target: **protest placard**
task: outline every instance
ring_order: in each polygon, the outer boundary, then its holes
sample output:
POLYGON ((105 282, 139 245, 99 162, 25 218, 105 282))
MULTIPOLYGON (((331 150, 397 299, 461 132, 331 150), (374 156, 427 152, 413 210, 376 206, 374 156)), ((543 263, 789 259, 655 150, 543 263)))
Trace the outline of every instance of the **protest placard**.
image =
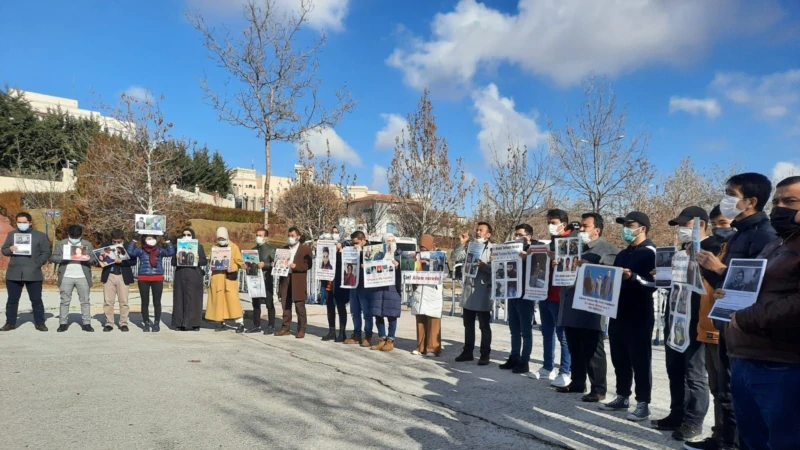
POLYGON ((212 248, 211 253, 211 257, 210 266, 212 271, 226 271, 230 268, 230 264, 231 256, 232 252, 230 247, 220 247, 216 246, 212 248))
POLYGON ((94 250, 95 259, 102 264, 113 264, 116 260, 124 261, 130 259, 123 245, 119 244, 109 246, 100 248, 94 250))
POLYGON ((549 288, 550 270, 551 263, 548 254, 548 247, 544 245, 530 246, 526 264, 527 269, 524 299, 537 301, 546 300, 549 288))
POLYGON ((672 246, 670 247, 660 247, 656 249, 656 272, 655 281, 657 287, 667 288, 671 285, 672 277, 672 259, 677 251, 677 247, 672 246))
POLYGON ((570 286, 574 285, 578 276, 578 263, 581 259, 582 253, 582 245, 579 238, 571 238, 559 238, 555 239, 555 256, 557 264, 554 272, 553 281, 553 286, 570 286))
POLYGON ((290 271, 291 259, 291 249, 276 249, 275 260, 272 271, 272 276, 284 277, 288 276, 290 271))
POLYGON ((257 250, 241 250, 242 255, 244 267, 243 267, 246 276, 261 276, 261 272, 258 266, 259 266, 260 259, 259 254, 257 250))
POLYGON ((767 263, 767 259, 731 259, 726 277, 723 283, 724 297, 716 300, 709 314, 710 318, 722 321, 730 322, 730 316, 735 312, 753 305, 756 301, 762 284, 767 263))
POLYGON ((374 288, 378 287, 391 286, 396 285, 394 261, 382 260, 376 260, 374 261, 364 262, 363 266, 364 270, 364 288, 374 288))
POLYGON ((402 273, 404 283, 409 284, 422 284, 437 285, 442 283, 443 275, 446 265, 446 253, 442 251, 428 251, 422 252, 406 251, 401 253, 400 269, 402 273))
POLYGON ((517 298, 521 297, 522 287, 522 261, 520 254, 523 249, 523 243, 507 243, 492 247, 491 265, 492 277, 492 287, 491 294, 493 299, 500 299, 517 298))
POLYGON ((84 261, 88 261, 92 258, 88 250, 88 246, 80 245, 72 245, 67 243, 63 245, 62 256, 63 260, 84 261))
POLYGON ((359 285, 360 267, 360 252, 358 248, 352 247, 344 247, 341 252, 342 264, 342 276, 340 287, 346 289, 354 289, 359 285))
POLYGON ((616 318, 618 306, 620 289, 622 280, 622 268, 616 267, 587 264, 579 266, 577 277, 578 281, 573 298, 573 308, 606 316, 616 318))
POLYGON ((160 215, 153 215, 135 214, 135 233, 142 235, 163 235, 166 228, 166 216, 160 215))
POLYGON ((335 272, 337 252, 336 242, 331 240, 321 240, 317 242, 315 263, 316 271, 315 279, 319 281, 332 281, 335 277, 335 272))
POLYGON ((690 343, 691 333, 697 330, 690 330, 691 316, 691 298, 693 290, 690 285, 683 283, 672 283, 669 301, 670 319, 668 325, 670 332, 667 342, 668 346, 679 353, 683 353, 688 347, 690 343))
POLYGON ((471 278, 475 278, 477 274, 479 265, 478 263, 487 244, 473 241, 469 243, 463 270, 463 276, 471 278))
POLYGON ((12 253, 15 255, 30 256, 32 252, 32 234, 15 233, 14 235, 13 246, 17 249, 12 253))
POLYGON ((176 265, 180 267, 197 267, 199 264, 199 241, 195 239, 180 239, 176 241, 176 265))

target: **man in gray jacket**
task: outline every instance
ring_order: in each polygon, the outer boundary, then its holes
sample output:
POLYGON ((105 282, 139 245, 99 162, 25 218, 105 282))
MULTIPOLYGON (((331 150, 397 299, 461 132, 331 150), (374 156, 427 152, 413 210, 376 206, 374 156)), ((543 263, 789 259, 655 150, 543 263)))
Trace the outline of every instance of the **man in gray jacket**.
MULTIPOLYGON (((475 341, 475 320, 478 319, 481 332, 480 357, 478 365, 488 365, 490 356, 492 335, 490 326, 491 318, 490 312, 492 308, 491 289, 491 268, 490 259, 492 245, 489 241, 492 234, 492 227, 487 222, 479 222, 476 228, 476 242, 483 244, 483 250, 477 262, 478 269, 476 277, 472 278, 464 274, 463 293, 464 302, 462 315, 465 331, 465 340, 462 353, 454 360, 457 362, 474 361, 473 353, 475 341)), ((451 257, 454 264, 466 262, 467 256, 467 244, 469 240, 469 233, 463 233, 460 237, 460 243, 453 251, 451 257)))
MULTIPOLYGON (((583 402, 598 402, 605 399, 607 388, 607 363, 605 351, 601 315, 573 308, 574 285, 561 290, 561 296, 558 325, 564 327, 570 354, 572 375, 570 385, 563 387, 556 387, 556 391, 564 393, 585 393, 587 373, 591 384, 591 391, 582 397, 583 402)), ((619 250, 602 238, 604 225, 602 217, 596 213, 585 213, 582 218, 579 236, 584 246, 582 263, 613 265, 619 250)))
POLYGON ((6 273, 6 284, 8 295, 6 307, 6 322, 0 331, 10 331, 16 328, 17 315, 19 303, 23 287, 25 287, 32 305, 35 326, 36 330, 46 332, 44 308, 42 297, 42 291, 43 279, 42 266, 48 262, 51 253, 48 240, 44 233, 32 229, 32 219, 29 213, 21 212, 16 215, 16 230, 8 234, 5 242, 2 247, 2 254, 11 258, 6 273), (15 237, 18 234, 22 235, 20 241, 27 240, 30 250, 18 248, 15 237))
POLYGON ((90 302, 89 298, 92 281, 91 266, 95 259, 92 244, 88 241, 82 239, 83 228, 79 225, 71 225, 67 228, 68 238, 58 242, 52 257, 52 262, 59 265, 58 274, 58 284, 61 296, 60 311, 60 325, 57 331, 62 333, 68 329, 68 322, 69 310, 73 291, 77 288, 82 314, 82 330, 89 332, 95 331, 91 325, 90 302), (65 248, 70 259, 64 258, 65 248))

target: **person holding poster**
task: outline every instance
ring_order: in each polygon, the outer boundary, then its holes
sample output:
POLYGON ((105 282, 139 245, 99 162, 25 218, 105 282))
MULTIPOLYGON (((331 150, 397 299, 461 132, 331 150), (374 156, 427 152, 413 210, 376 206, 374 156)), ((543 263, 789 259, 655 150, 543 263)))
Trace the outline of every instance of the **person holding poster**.
MULTIPOLYGON (((571 359, 571 382, 568 386, 555 388, 558 393, 584 393, 586 389, 586 379, 588 374, 590 385, 589 393, 582 396, 583 402, 598 402, 605 399, 607 391, 607 364, 602 317, 598 314, 573 308, 575 285, 562 288, 558 324, 564 328, 571 359)), ((602 216, 596 213, 587 213, 582 215, 578 236, 584 247, 582 254, 582 262, 600 265, 612 266, 619 250, 603 238, 604 222, 602 216)), ((606 297, 607 292, 611 287, 611 283, 604 280, 599 284, 601 296, 606 297)), ((592 282, 593 286, 598 283, 592 282)))
POLYGON ((374 288, 371 301, 372 313, 379 336, 379 341, 370 349, 388 352, 393 350, 397 327, 397 320, 401 314, 402 297, 401 292, 401 271, 398 270, 400 253, 396 251, 395 237, 389 232, 382 237, 386 249, 395 248, 394 253, 382 255, 382 259, 386 260, 391 257, 389 264, 394 266, 394 275, 395 281, 394 285, 374 288), (388 320, 388 332, 384 319, 388 320))
POLYGON ((649 405, 652 392, 652 334, 655 323, 653 295, 656 291, 653 273, 655 266, 656 246, 646 235, 651 230, 650 218, 642 212, 634 211, 623 217, 616 218, 616 222, 623 226, 621 236, 628 246, 617 255, 614 266, 623 268, 622 281, 619 298, 617 317, 609 320, 609 336, 612 362, 614 366, 617 380, 616 397, 613 401, 601 405, 601 409, 612 411, 628 411, 632 385, 635 379, 637 407, 626 419, 633 421, 643 421, 649 419, 650 415, 649 405))
MULTIPOLYGON (((462 352, 455 358, 456 362, 474 361, 475 329, 475 323, 476 317, 480 324, 481 336, 479 365, 488 365, 490 361, 492 335, 490 325, 491 321, 492 297, 492 279, 490 259, 492 245, 490 241, 492 234, 492 227, 487 222, 479 222, 476 227, 475 234, 475 241, 469 245, 478 244, 484 246, 481 254, 473 264, 475 268, 475 277, 464 276, 462 294, 464 299, 462 317, 465 330, 465 340, 462 352)), ((461 233, 460 242, 452 252, 451 259, 454 264, 462 263, 466 260, 469 237, 469 233, 461 233)))
POLYGON ((47 236, 43 233, 32 228, 32 216, 26 212, 19 212, 16 216, 16 230, 10 231, 2 247, 2 254, 10 259, 5 277, 8 296, 6 307, 6 322, 0 331, 11 331, 16 329, 18 307, 23 288, 25 288, 32 305, 35 330, 43 332, 49 331, 45 324, 45 312, 42 297, 43 276, 42 267, 50 260, 51 252, 47 236), (31 250, 30 255, 15 255, 17 249, 14 243, 14 238, 17 233, 27 234, 31 236, 31 250))
POLYGON ((216 231, 216 247, 230 250, 231 257, 226 270, 213 270, 209 282, 207 306, 205 316, 206 320, 217 323, 215 331, 219 332, 227 330, 225 320, 233 320, 236 324, 236 332, 241 333, 245 332, 241 303, 239 298, 238 279, 238 271, 243 265, 243 259, 239 247, 230 241, 227 228, 219 227, 216 231))
MULTIPOLYGON (((208 263, 203 246, 197 245, 197 259, 193 262, 194 257, 188 258, 192 254, 187 252, 185 260, 186 265, 180 265, 177 258, 172 258, 172 264, 174 268, 173 297, 172 328, 181 331, 199 331, 202 320, 203 310, 204 276, 203 269, 208 263), (197 265, 189 264, 197 261, 197 265)), ((186 227, 180 232, 183 240, 193 240, 197 238, 193 229, 186 227)))
POLYGON ((176 251, 168 239, 163 247, 158 246, 157 236, 147 235, 140 249, 136 247, 137 241, 133 240, 129 243, 127 251, 132 259, 138 259, 139 266, 137 283, 141 299, 142 326, 144 332, 159 332, 160 328, 162 308, 161 300, 163 291, 164 277, 163 257, 175 257, 176 251), (150 322, 149 310, 150 296, 151 291, 153 296, 154 316, 154 322, 150 322))
POLYGON ((266 335, 273 335, 275 332, 274 325, 276 317, 276 312, 274 302, 274 279, 272 275, 272 269, 275 258, 276 248, 268 243, 269 231, 264 228, 259 228, 256 232, 255 240, 256 244, 253 250, 258 251, 259 259, 258 268, 263 279, 265 289, 266 297, 260 297, 252 298, 253 316, 252 315, 253 327, 247 330, 246 333, 255 333, 262 332, 266 335), (266 327, 262 331, 261 322, 261 306, 263 303, 266 307, 268 316, 268 322, 266 327))
MULTIPOLYGON (((415 316, 416 326, 417 347, 411 354, 418 355, 429 355, 440 356, 442 350, 441 345, 441 319, 443 303, 443 285, 413 285, 411 314, 415 316)), ((424 235, 419 239, 420 251, 438 251, 434 243, 433 235, 424 235)))
MULTIPOLYGON (((499 366, 501 370, 510 370, 514 373, 521 374, 526 374, 530 372, 529 365, 533 337, 532 328, 534 301, 526 300, 522 294, 517 298, 510 298, 507 304, 509 329, 511 336, 511 351, 507 361, 499 366)), ((520 224, 515 227, 514 235, 517 242, 521 242, 523 246, 520 255, 522 262, 521 273, 526 273, 527 267, 526 262, 528 250, 531 245, 533 230, 529 224, 520 224)))
MULTIPOLYGON (((345 284, 343 269, 346 265, 342 256, 344 248, 337 238, 334 250, 338 253, 335 262, 335 275, 334 279, 331 283, 332 295, 329 295, 326 304, 329 333, 321 339, 327 341, 333 340, 338 343, 342 343, 346 340, 347 310, 347 304, 349 303, 351 290, 341 287, 345 284), (336 318, 337 312, 339 317, 339 333, 336 335, 336 318)), ((355 286, 355 279, 347 281, 355 286)), ((349 276, 354 277, 352 267, 349 276)))
POLYGON ((350 345, 360 345, 363 347, 371 347, 373 324, 372 308, 371 304, 372 300, 372 289, 364 287, 364 277, 365 273, 353 273, 355 268, 362 272, 360 268, 364 262, 364 256, 361 250, 368 243, 366 235, 361 231, 356 231, 351 234, 351 242, 352 246, 359 251, 359 265, 348 266, 345 270, 345 281, 357 281, 357 286, 352 292, 350 298, 351 299, 350 306, 354 329, 352 336, 343 343, 350 345), (364 333, 362 340, 362 324, 364 333), (352 279, 349 275, 353 275, 352 279))
MULTIPOLYGON (((98 259, 98 263, 102 268, 101 281, 103 285, 105 324, 103 328, 104 333, 112 331, 115 323, 114 308, 115 303, 118 299, 120 313, 118 325, 121 332, 128 332, 129 308, 129 295, 130 285, 134 283, 132 267, 136 265, 136 261, 128 258, 124 260, 116 257, 116 253, 111 253, 112 257, 106 256, 102 260, 98 259)), ((124 232, 120 229, 114 229, 111 233, 111 241, 103 246, 107 248, 112 245, 125 247, 124 232)))
POLYGON ((285 277, 281 277, 279 288, 283 311, 283 321, 281 329, 274 336, 289 336, 292 319, 292 303, 294 305, 297 316, 297 333, 295 337, 299 339, 304 338, 306 333, 307 319, 305 303, 307 299, 307 272, 313 267, 311 247, 304 245, 304 238, 297 227, 292 226, 288 231, 288 245, 284 248, 291 251, 290 273, 285 277))
POLYGON ((55 245, 56 250, 52 255, 52 263, 59 265, 58 274, 58 285, 61 297, 58 333, 67 331, 69 320, 69 309, 72 297, 73 291, 77 290, 81 307, 82 321, 82 329, 87 332, 94 332, 91 323, 90 289, 92 285, 91 260, 75 260, 64 258, 64 248, 73 247, 85 247, 92 260, 95 258, 92 245, 89 241, 82 239, 83 229, 80 225, 68 225, 67 230, 68 239, 61 240, 55 245))
MULTIPOLYGON (((720 203, 720 211, 723 216, 732 221, 731 225, 736 231, 727 238, 725 245, 719 256, 703 251, 699 252, 696 258, 700 266, 705 269, 706 279, 714 288, 722 288, 729 264, 732 259, 752 259, 757 257, 769 243, 778 238, 764 209, 772 196, 772 183, 767 176, 757 173, 741 173, 733 176, 727 180, 723 199, 720 203)), ((722 417, 719 438, 701 441, 695 445, 687 442, 686 447, 701 448, 705 446, 718 444, 732 446, 736 445, 737 423, 731 398, 731 365, 725 338, 725 322, 715 322, 715 327, 719 330, 718 349, 719 364, 716 368, 716 380, 722 407, 718 410, 722 417)))
MULTIPOLYGON (((784 179, 777 184, 770 216, 771 224, 779 238, 766 246, 757 258, 767 260, 762 283, 755 304, 733 313, 724 334, 732 361, 731 389, 740 439, 748 449, 795 449, 800 441, 800 409, 796 401, 800 398, 800 339, 797 334, 800 321, 800 175, 784 179)), ((718 290, 716 298, 725 298, 725 291, 718 290)))

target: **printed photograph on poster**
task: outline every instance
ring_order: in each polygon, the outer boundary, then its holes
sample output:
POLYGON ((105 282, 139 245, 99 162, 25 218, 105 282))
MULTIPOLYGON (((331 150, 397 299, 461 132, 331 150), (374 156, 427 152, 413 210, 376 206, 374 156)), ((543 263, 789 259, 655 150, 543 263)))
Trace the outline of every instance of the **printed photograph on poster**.
POLYGON ((95 249, 94 254, 97 261, 106 265, 115 263, 117 260, 124 261, 130 259, 123 245, 119 244, 95 249))
POLYGON ((622 268, 589 264, 585 264, 579 267, 577 275, 578 282, 573 299, 573 308, 606 316, 616 318, 618 306, 620 289, 622 280, 622 268))
POLYGON ((579 241, 579 238, 557 238, 555 244, 555 256, 557 264, 553 277, 553 286, 570 286, 574 285, 577 279, 578 275, 579 262, 582 255, 582 246, 579 241))
POLYGON ((358 249, 354 247, 343 247, 341 255, 342 261, 342 267, 343 273, 341 279, 341 288, 350 289, 354 289, 359 285, 360 267, 360 253, 358 249))
POLYGON ((13 241, 14 241, 13 246, 17 249, 12 253, 15 255, 27 256, 31 255, 32 251, 32 235, 30 234, 15 233, 13 241))
POLYGON ((549 288, 550 270, 551 265, 547 246, 530 246, 526 263, 527 271, 524 292, 524 299, 537 301, 546 300, 549 288))
POLYGON ((166 228, 166 216, 160 215, 151 215, 135 214, 135 232, 141 235, 163 235, 166 228))
POLYGON ((402 272, 404 283, 409 284, 441 284, 443 279, 443 273, 446 267, 446 253, 442 251, 427 251, 423 252, 405 251, 400 253, 400 265, 399 267, 402 272))
POLYGON ((91 255, 89 254, 88 247, 83 245, 78 245, 64 244, 63 248, 62 259, 66 260, 81 261, 88 261, 91 259, 91 255))
POLYGON ((288 276, 290 271, 291 259, 291 249, 276 249, 275 260, 273 265, 272 274, 273 276, 284 277, 288 276))
POLYGON ((363 259, 364 263, 372 261, 382 260, 385 255, 384 248, 384 244, 375 244, 373 245, 365 245, 362 250, 363 254, 363 259))
POLYGON ((226 271, 230 268, 231 252, 231 247, 216 247, 212 247, 211 254, 211 259, 209 264, 212 271, 226 271))
POLYGON ((671 288, 669 310, 669 320, 666 325, 669 329, 669 336, 667 340, 667 345, 674 350, 681 353, 685 352, 690 343, 691 333, 697 330, 690 330, 691 318, 691 310, 690 306, 693 290, 688 284, 678 283, 672 283, 671 288))
POLYGON ((335 277, 335 272, 337 253, 336 241, 331 240, 321 240, 317 242, 316 253, 316 257, 314 261, 316 268, 316 273, 315 278, 319 281, 332 281, 335 277))
POLYGON ((673 247, 660 247, 656 249, 656 274, 655 278, 656 286, 659 287, 667 288, 671 285, 672 277, 672 259, 677 251, 677 247, 671 246, 673 247))
POLYGON ((688 288, 699 294, 703 295, 707 292, 703 283, 698 264, 695 258, 690 255, 690 252, 683 250, 675 253, 672 260, 672 282, 677 283, 682 283, 687 284, 688 288))
POLYGON ((520 298, 521 272, 522 261, 520 254, 523 249, 522 243, 513 242, 497 245, 492 248, 491 258, 492 282, 494 287, 493 292, 493 299, 520 298))
POLYGON ((723 284, 724 297, 716 300, 709 314, 710 318, 729 322, 732 314, 755 303, 758 297, 767 263, 766 259, 732 259, 729 264, 727 274, 723 284))
POLYGON ((248 291, 248 295, 250 296, 251 300, 259 298, 266 298, 267 294, 263 276, 260 275, 256 276, 247 275, 245 278, 246 280, 248 291))
POLYGON ((260 258, 257 250, 241 250, 243 260, 245 275, 248 276, 256 277, 260 276, 260 270, 259 266, 260 258))
POLYGON ((365 262, 364 265, 364 287, 369 288, 389 286, 395 285, 395 269, 393 261, 381 260, 365 262))
POLYGON ((199 264, 199 241, 195 239, 180 239, 176 241, 176 265, 180 267, 197 267, 199 264))
POLYGON ((472 241, 468 244, 467 253, 464 265, 463 272, 464 276, 472 278, 476 277, 478 270, 480 259, 486 244, 472 241))

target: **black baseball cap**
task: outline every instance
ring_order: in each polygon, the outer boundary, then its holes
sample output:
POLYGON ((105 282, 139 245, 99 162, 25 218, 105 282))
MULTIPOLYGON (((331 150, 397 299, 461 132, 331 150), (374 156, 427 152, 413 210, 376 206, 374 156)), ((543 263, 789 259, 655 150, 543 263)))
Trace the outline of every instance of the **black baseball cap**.
POLYGON ((674 219, 668 222, 669 226, 684 226, 688 221, 692 220, 696 217, 708 224, 709 220, 708 214, 705 209, 697 206, 690 206, 681 211, 679 215, 674 219))
POLYGON ((634 211, 629 213, 624 217, 619 217, 615 219, 618 224, 626 225, 632 222, 636 222, 646 227, 649 233, 651 228, 650 219, 644 212, 634 211))

